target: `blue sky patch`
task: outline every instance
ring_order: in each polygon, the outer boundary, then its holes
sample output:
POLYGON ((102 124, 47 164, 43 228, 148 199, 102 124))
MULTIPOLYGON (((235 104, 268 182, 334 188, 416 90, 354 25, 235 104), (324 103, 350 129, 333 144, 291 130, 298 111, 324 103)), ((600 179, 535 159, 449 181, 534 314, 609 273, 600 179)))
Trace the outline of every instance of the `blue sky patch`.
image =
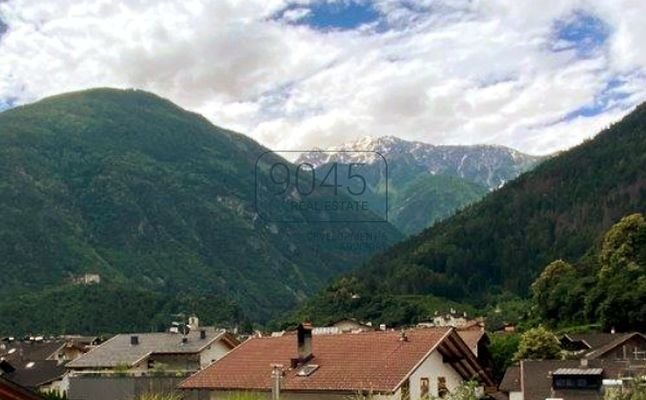
POLYGON ((304 16, 293 23, 302 25, 306 25, 318 30, 349 30, 357 28, 362 25, 378 21, 380 17, 379 13, 370 2, 353 0, 341 0, 337 1, 321 0, 306 6, 293 4, 280 12, 276 17, 283 18, 287 14, 295 10, 302 10, 308 12, 304 16))
POLYGON ((586 57, 591 55, 605 44, 610 34, 610 27, 601 19, 591 14, 582 11, 578 11, 563 19, 556 21, 553 27, 553 38, 552 51, 559 51, 574 50, 581 57, 586 57))
POLYGON ((592 102, 569 113, 563 119, 567 121, 580 117, 592 117, 622 105, 621 101, 629 97, 631 94, 622 89, 623 85, 627 83, 625 79, 619 78, 613 78, 607 82, 603 90, 597 94, 592 102))
POLYGON ((16 99, 14 98, 0 98, 0 112, 14 107, 16 104, 16 99))
POLYGON ((6 32, 8 28, 7 24, 2 20, 1 15, 0 18, 0 38, 2 38, 2 37, 6 32))

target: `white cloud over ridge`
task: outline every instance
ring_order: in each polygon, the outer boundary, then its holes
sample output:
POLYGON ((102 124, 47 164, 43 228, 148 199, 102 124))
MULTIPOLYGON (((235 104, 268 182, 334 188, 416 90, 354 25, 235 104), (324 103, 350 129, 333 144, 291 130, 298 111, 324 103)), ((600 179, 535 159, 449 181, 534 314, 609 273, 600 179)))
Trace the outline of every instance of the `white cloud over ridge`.
POLYGON ((311 2, 207 0, 149 1, 10 0, 0 3, 0 17, 9 27, 0 40, 0 101, 23 103, 61 92, 99 86, 134 87, 152 91, 203 114, 216 124, 243 132, 274 149, 302 149, 331 146, 366 135, 391 135, 438 144, 497 143, 541 155, 575 145, 617 119, 646 98, 646 28, 643 22, 646 6, 641 0, 595 1, 576 0, 512 1, 501 0, 419 1, 381 0, 373 3, 381 18, 352 30, 318 30, 298 22, 312 17, 311 2), (586 14, 607 25, 607 37, 596 37, 574 23, 567 32, 555 32, 556 23, 586 14), (595 44, 591 51, 577 51, 577 45, 595 44))

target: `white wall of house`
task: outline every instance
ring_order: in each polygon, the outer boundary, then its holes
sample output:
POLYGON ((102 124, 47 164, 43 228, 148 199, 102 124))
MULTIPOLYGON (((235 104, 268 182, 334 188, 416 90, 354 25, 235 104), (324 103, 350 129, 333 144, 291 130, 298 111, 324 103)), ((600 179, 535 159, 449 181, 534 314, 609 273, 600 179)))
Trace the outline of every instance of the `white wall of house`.
POLYGON ((228 353, 231 349, 225 344, 221 341, 216 341, 203 350, 200 354, 200 368, 203 369, 212 363, 218 360, 228 353))
POLYGON ((521 392, 509 392, 509 400, 523 400, 524 398, 523 393, 521 392))
POLYGON ((433 351, 430 355, 413 373, 410 377, 410 392, 411 400, 419 400, 421 397, 421 382, 422 378, 428 378, 429 382, 430 396, 438 396, 438 377, 445 377, 447 387, 450 392, 454 390, 463 382, 462 378, 449 363, 444 363, 441 354, 437 351, 433 351))
POLYGON ((37 389, 44 392, 52 393, 52 392, 60 395, 67 394, 69 387, 69 374, 65 374, 61 379, 56 380, 44 385, 42 385, 37 389))

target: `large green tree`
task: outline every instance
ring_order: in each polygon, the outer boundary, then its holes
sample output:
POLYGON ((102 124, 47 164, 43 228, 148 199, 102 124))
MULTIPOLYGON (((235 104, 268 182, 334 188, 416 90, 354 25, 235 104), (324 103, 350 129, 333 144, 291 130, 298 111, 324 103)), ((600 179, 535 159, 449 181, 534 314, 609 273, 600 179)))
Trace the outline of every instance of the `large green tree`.
POLYGON ((624 331, 646 326, 646 222, 642 214, 633 214, 625 217, 611 228, 605 236, 599 256, 600 268, 598 274, 598 284, 588 300, 588 308, 596 312, 596 316, 605 328, 614 328, 624 331))
POLYGON ((515 355, 515 360, 534 359, 559 359, 561 354, 560 342, 552 332, 541 326, 526 331, 521 337, 518 349, 515 355))
POLYGON ((585 290, 574 266, 562 260, 556 260, 548 265, 532 285, 533 298, 537 306, 538 313, 544 321, 555 325, 565 315, 569 316, 569 319, 576 319, 577 314, 581 318, 584 302, 585 290))

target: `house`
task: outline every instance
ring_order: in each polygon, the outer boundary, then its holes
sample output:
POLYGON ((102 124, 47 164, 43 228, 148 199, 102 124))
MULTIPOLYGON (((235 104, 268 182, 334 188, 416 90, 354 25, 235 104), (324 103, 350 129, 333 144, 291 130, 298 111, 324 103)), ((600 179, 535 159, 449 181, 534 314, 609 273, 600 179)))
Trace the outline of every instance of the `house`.
POLYGON ((8 361, 4 360, 0 362, 0 371, 6 379, 10 380, 15 383, 33 390, 43 392, 53 392, 61 394, 66 393, 68 386, 67 372, 64 365, 54 360, 45 360, 9 363, 8 361))
POLYGON ((47 339, 40 337, 31 337, 21 341, 11 340, 7 340, 0 342, 0 359, 4 359, 10 362, 17 361, 29 361, 52 360, 62 363, 76 359, 86 352, 86 347, 71 340, 59 339, 47 339))
POLYGON ((492 379, 480 366, 475 356, 453 328, 414 329, 406 331, 379 331, 313 336, 311 325, 299 325, 296 335, 285 335, 277 337, 259 337, 250 339, 204 370, 188 378, 179 386, 183 390, 205 394, 212 399, 220 398, 228 393, 238 391, 257 392, 269 398, 278 379, 281 396, 290 399, 343 399, 361 392, 374 394, 386 399, 404 399, 417 400, 427 395, 442 396, 454 389, 466 380, 476 379, 486 386, 493 385, 492 379))
POLYGON ((20 341, 6 339, 0 343, 0 371, 6 379, 25 387, 39 391, 53 391, 61 394, 66 392, 69 384, 65 364, 69 361, 78 358, 86 351, 85 347, 73 341, 57 339, 45 339, 41 337, 33 337, 20 341))
POLYGON ((163 371, 169 373, 188 373, 197 371, 217 360, 239 344, 236 338, 224 330, 219 330, 212 327, 204 327, 196 330, 191 330, 187 335, 171 332, 119 334, 106 341, 79 358, 65 365, 73 374, 110 374, 115 373, 139 376, 163 371))
POLYGON ((73 279, 74 283, 81 285, 87 285, 100 284, 101 282, 101 277, 99 274, 91 273, 86 273, 86 274, 76 277, 73 279))
POLYGON ((185 377, 209 365, 222 357, 239 344, 236 338, 228 332, 210 327, 199 327, 194 323, 194 329, 186 332, 173 326, 169 332, 120 334, 106 341, 78 359, 66 365, 70 373, 68 399, 73 400, 129 400, 145 394, 166 393, 174 390, 185 377))
POLYGON ((562 347, 573 355, 593 359, 597 358, 621 360, 646 360, 646 335, 637 332, 619 334, 607 333, 580 334, 563 335, 560 340, 562 347))
POLYGON ((460 329, 457 333, 473 353, 484 370, 491 376, 493 372, 493 358, 489 349, 490 341, 489 337, 484 330, 478 330, 468 329, 464 330, 460 329))
POLYGON ((441 314, 437 313, 430 321, 421 322, 416 325, 419 327, 453 327, 462 330, 484 330, 484 318, 468 319, 467 317, 467 313, 458 313, 452 308, 451 312, 446 314, 441 314))
POLYGON ((353 333, 367 331, 371 331, 375 330, 371 323, 364 323, 357 320, 353 318, 344 318, 336 321, 328 326, 333 327, 339 330, 340 333, 353 333))
POLYGON ((604 392, 611 388, 625 388, 630 380, 637 376, 642 376, 646 371, 645 364, 637 365, 622 361, 603 359, 583 360, 522 360, 519 365, 508 368, 499 387, 500 391, 508 395, 509 400, 534 400, 559 399, 567 400, 584 399, 594 400, 603 398, 604 392))
POLYGON ((5 378, 0 373, 0 399, 5 400, 44 400, 44 398, 30 390, 20 385, 5 378))
POLYGON ((572 399, 577 398, 595 399, 602 398, 603 392, 611 387, 624 387, 627 381, 634 377, 646 374, 646 336, 638 332, 620 334, 597 333, 589 334, 567 334, 560 338, 562 347, 572 356, 576 356, 580 359, 560 360, 524 360, 519 365, 508 368, 498 389, 508 394, 510 400, 530 400, 552 398, 572 399))

